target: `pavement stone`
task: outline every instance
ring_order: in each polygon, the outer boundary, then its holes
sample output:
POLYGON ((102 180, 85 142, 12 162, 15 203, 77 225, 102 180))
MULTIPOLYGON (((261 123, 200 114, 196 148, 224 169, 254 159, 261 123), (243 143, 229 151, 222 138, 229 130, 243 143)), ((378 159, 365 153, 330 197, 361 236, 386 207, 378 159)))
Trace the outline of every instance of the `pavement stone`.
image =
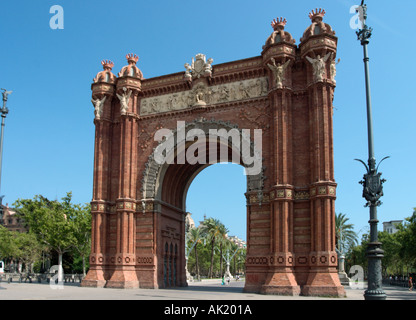
MULTIPOLYGON (((34 283, 0 282, 0 301, 3 300, 182 300, 186 301, 199 300, 234 300, 248 301, 293 300, 336 300, 340 301, 355 300, 364 300, 364 289, 353 289, 346 286, 346 298, 340 298, 300 296, 288 296, 266 295, 243 292, 244 281, 233 281, 228 285, 221 285, 221 280, 207 280, 199 282, 191 282, 188 287, 169 289, 121 289, 99 288, 90 288, 80 287, 79 283, 65 283, 60 290, 57 285, 52 285, 45 283, 34 283)), ((416 300, 416 291, 410 291, 406 288, 387 286, 382 287, 387 295, 387 300, 416 300)))
MULTIPOLYGON (((393 302, 380 302, 384 305, 380 307, 371 307, 373 302, 364 301, 364 289, 358 290, 346 287, 346 298, 265 295, 243 292, 244 282, 233 282, 229 285, 223 286, 220 279, 190 283, 188 287, 171 289, 128 289, 88 288, 80 287, 79 283, 65 283, 62 289, 52 289, 48 283, 0 283, 0 307, 2 311, 10 311, 19 318, 32 317, 39 313, 57 316, 80 316, 95 319, 102 318, 106 319, 113 315, 123 317, 130 316, 139 317, 144 316, 156 319, 169 319, 174 318, 181 319, 211 319, 228 317, 226 319, 265 319, 292 316, 296 319, 301 318, 311 318, 319 315, 324 319, 341 315, 358 318, 375 317, 386 317, 386 310, 409 310, 408 307, 385 305, 393 302), (323 304, 330 303, 329 308, 323 304)), ((405 301, 416 300, 416 291, 409 292, 406 288, 386 286, 383 288, 387 295, 387 300, 405 301)))

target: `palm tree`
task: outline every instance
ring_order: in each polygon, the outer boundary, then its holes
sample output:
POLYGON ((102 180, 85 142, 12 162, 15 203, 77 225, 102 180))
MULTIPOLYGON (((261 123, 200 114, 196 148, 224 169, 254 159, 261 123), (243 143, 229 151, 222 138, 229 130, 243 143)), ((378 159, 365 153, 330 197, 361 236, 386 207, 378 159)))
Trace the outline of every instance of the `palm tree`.
POLYGON ((211 263, 208 276, 210 278, 212 278, 214 261, 214 253, 215 245, 218 239, 225 237, 225 236, 228 231, 228 229, 217 219, 211 218, 207 218, 209 219, 205 219, 202 225, 202 231, 204 235, 211 244, 211 263))
POLYGON ((223 275, 223 254, 226 250, 231 248, 232 242, 228 239, 227 234, 227 232, 222 232, 218 238, 218 242, 220 255, 220 275, 223 275))
MULTIPOLYGON (((241 246, 238 251, 236 253, 233 258, 233 270, 235 274, 238 274, 242 272, 240 271, 244 271, 244 267, 246 258, 246 249, 245 247, 241 248, 241 246)), ((232 252, 235 252, 238 247, 236 244, 233 244, 232 247, 232 252)))
MULTIPOLYGON (((188 231, 188 235, 189 245, 193 245, 194 249, 195 257, 195 265, 197 278, 199 281, 200 277, 199 270, 198 256, 197 247, 199 243, 202 243, 202 237, 203 237, 201 228, 193 228, 188 231)), ((190 250, 192 249, 191 247, 190 250)))
POLYGON ((357 235, 353 230, 353 224, 348 224, 349 217, 347 219, 345 214, 340 213, 335 215, 335 227, 336 245, 337 251, 342 254, 345 254, 345 248, 355 244, 358 244, 357 235))

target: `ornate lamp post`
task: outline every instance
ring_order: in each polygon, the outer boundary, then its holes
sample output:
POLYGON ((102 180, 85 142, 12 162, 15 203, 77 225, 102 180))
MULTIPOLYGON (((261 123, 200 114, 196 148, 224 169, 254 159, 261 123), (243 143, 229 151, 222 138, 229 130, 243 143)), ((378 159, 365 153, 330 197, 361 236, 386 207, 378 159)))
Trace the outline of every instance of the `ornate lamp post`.
MULTIPOLYGON (((377 219, 377 207, 381 205, 380 198, 383 194, 383 184, 385 180, 381 178, 381 173, 379 173, 374 154, 374 145, 373 136, 372 117, 370 87, 369 72, 369 60, 367 46, 372 33, 372 29, 366 25, 367 13, 367 7, 363 0, 358 9, 360 19, 363 27, 357 32, 358 40, 360 40, 364 50, 365 79, 366 89, 367 117, 368 135, 368 149, 369 153, 368 166, 361 160, 355 160, 362 162, 366 168, 367 172, 364 176, 363 181, 359 181, 363 186, 363 196, 367 201, 366 207, 370 207, 370 241, 367 248, 368 268, 368 287, 364 294, 365 300, 386 300, 386 295, 382 288, 382 270, 381 261, 384 252, 381 248, 381 244, 378 240, 377 219)), ((383 161, 386 157, 380 161, 379 165, 383 161)))
MULTIPOLYGON (((2 120, 1 127, 0 148, 0 191, 1 189, 1 175, 2 163, 3 143, 4 129, 5 123, 5 119, 8 112, 9 111, 6 105, 8 99, 8 95, 12 93, 12 91, 6 91, 8 90, 2 88, 3 104, 3 106, 1 110, 0 109, 1 113, 2 120)), ((3 217, 3 212, 2 201, 4 196, 0 194, 0 223, 2 223, 3 217)))

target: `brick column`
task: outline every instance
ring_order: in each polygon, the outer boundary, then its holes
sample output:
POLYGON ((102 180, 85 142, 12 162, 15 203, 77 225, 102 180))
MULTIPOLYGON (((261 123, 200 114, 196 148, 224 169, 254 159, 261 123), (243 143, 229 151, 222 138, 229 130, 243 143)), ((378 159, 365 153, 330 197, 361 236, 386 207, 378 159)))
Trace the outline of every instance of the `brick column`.
POLYGON ((136 236, 136 199, 137 165, 138 147, 137 102, 140 89, 140 80, 128 76, 118 79, 117 88, 117 92, 119 96, 129 94, 128 110, 122 110, 119 100, 120 108, 116 108, 119 113, 119 140, 118 142, 120 150, 118 162, 119 169, 118 172, 118 189, 116 201, 116 216, 114 230, 115 228, 115 253, 112 257, 111 262, 111 277, 107 282, 106 287, 117 288, 138 288, 139 286, 136 269, 136 248, 135 244, 136 236))
MULTIPOLYGON (((271 203, 271 248, 268 274, 265 283, 262 287, 262 293, 270 294, 297 295, 301 292, 294 275, 293 238, 293 186, 291 185, 292 179, 292 133, 291 110, 292 91, 286 85, 284 88, 275 88, 270 95, 272 101, 273 111, 273 128, 274 136, 273 140, 274 160, 274 169, 273 176, 275 185, 272 190, 270 199, 271 203)), ((290 84, 290 75, 288 81, 290 84)))
POLYGON ((102 108, 102 114, 94 120, 95 128, 95 140, 93 194, 91 205, 92 223, 91 248, 90 261, 90 268, 87 275, 80 285, 90 287, 104 287, 107 279, 107 271, 106 267, 107 259, 107 238, 108 228, 107 219, 109 212, 109 177, 111 150, 111 135, 112 125, 111 121, 112 103, 115 88, 114 84, 102 82, 92 84, 93 95, 94 99, 102 99, 106 97, 104 105, 102 108))
POLYGON ((312 183, 310 187, 311 249, 309 256, 309 262, 310 270, 306 285, 302 289, 302 293, 306 295, 326 295, 344 297, 346 292, 340 282, 337 270, 337 255, 335 249, 335 210, 336 184, 334 178, 332 122, 332 101, 334 85, 328 81, 313 83, 309 88, 310 113, 311 161, 311 179, 312 183))

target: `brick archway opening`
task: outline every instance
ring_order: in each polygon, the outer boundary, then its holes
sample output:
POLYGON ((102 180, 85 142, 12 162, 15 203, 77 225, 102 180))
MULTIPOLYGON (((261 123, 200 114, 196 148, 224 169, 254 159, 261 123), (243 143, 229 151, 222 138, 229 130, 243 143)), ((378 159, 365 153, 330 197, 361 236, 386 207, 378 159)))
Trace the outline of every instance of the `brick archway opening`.
MULTIPOLYGON (((218 140, 206 139, 203 144, 196 142, 188 144, 182 152, 186 153, 191 146, 194 150, 206 150, 205 159, 199 157, 200 163, 191 164, 187 162, 179 165, 177 160, 181 154, 177 152, 177 148, 172 151, 175 155, 175 161, 171 164, 165 164, 158 167, 156 178, 152 183, 154 186, 154 193, 145 191, 144 196, 148 198, 143 200, 144 202, 149 201, 153 204, 153 210, 159 213, 157 221, 157 227, 160 231, 157 240, 156 255, 163 258, 159 260, 157 268, 159 271, 157 275, 157 279, 158 287, 163 288, 181 286, 187 286, 185 264, 185 230, 186 198, 189 187, 198 174, 206 168, 214 164, 224 162, 232 162, 244 166, 243 162, 236 162, 231 159, 242 159, 240 152, 232 143, 226 144, 222 141, 218 140), (177 248, 174 255, 172 255, 172 246, 177 248), (224 154, 224 147, 226 148, 227 154, 224 154), (230 161, 224 161, 224 156, 230 161), (150 195, 155 196, 150 199, 150 195)), ((262 192, 262 180, 257 176, 252 177, 247 174, 247 190, 258 189, 258 192, 262 192)), ((218 123, 210 122, 209 128, 218 128, 218 123)), ((205 123, 202 127, 196 123, 196 127, 203 128, 203 126, 208 136, 208 128, 205 123)), ((151 170, 152 165, 149 165, 148 170, 151 170)))
MULTIPOLYGON (((245 269, 245 259, 241 258, 246 249, 247 229, 247 201, 246 197, 247 185, 247 177, 244 173, 244 167, 240 165, 230 162, 224 162, 211 165, 198 172, 190 184, 186 194, 187 227, 186 231, 190 231, 192 227, 199 228, 208 219, 214 219, 220 221, 227 229, 227 236, 228 240, 234 243, 233 248, 225 247, 222 252, 215 250, 216 267, 220 267, 222 261, 222 268, 214 268, 214 274, 216 278, 228 275, 227 272, 227 257, 230 261, 229 269, 233 277, 238 273, 242 276, 245 269)), ((209 275, 209 266, 202 266, 202 261, 210 261, 210 257, 202 257, 200 251, 201 244, 197 245, 198 265, 196 264, 193 237, 188 244, 189 255, 187 265, 188 285, 201 284, 193 282, 209 275)), ((200 241, 211 251, 211 244, 201 236, 200 241)))

